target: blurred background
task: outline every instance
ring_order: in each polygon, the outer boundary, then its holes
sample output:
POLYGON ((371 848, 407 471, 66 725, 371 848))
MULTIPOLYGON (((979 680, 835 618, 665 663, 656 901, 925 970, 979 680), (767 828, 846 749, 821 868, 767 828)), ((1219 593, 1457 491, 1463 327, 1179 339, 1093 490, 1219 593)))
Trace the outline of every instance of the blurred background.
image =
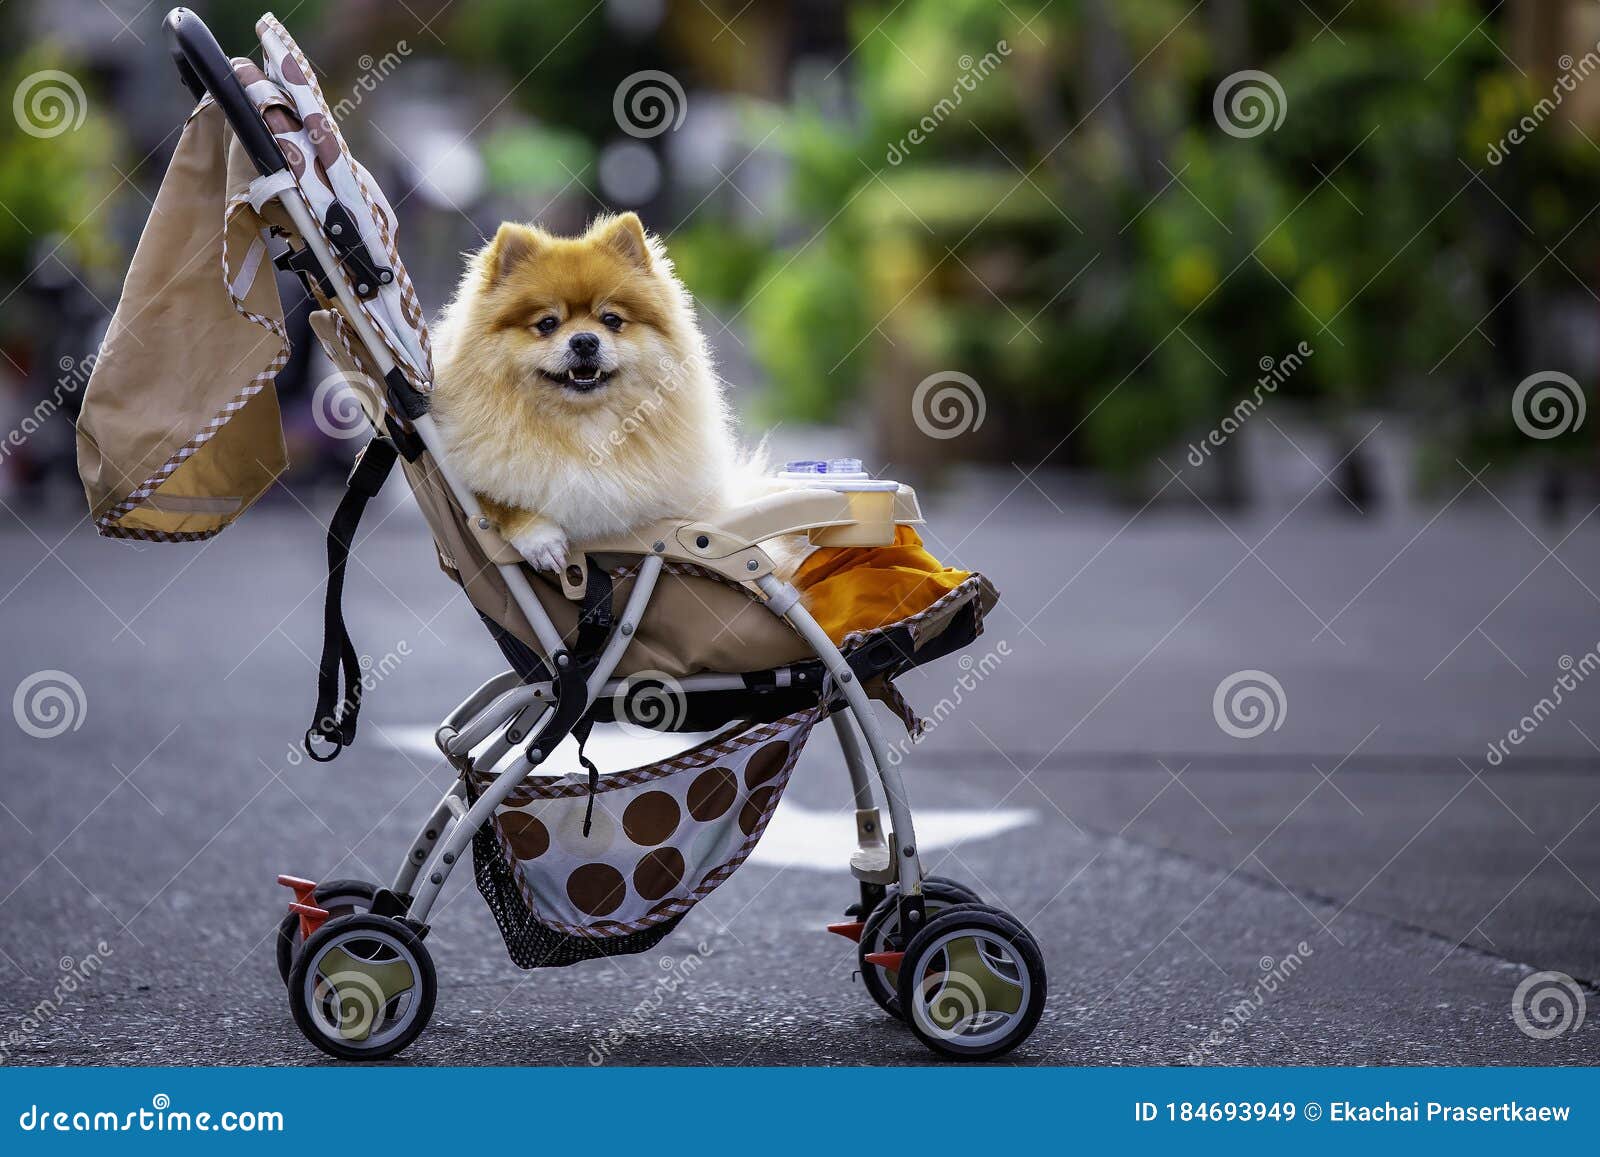
MULTIPOLYGON (((1021 1061, 1088 1063, 1594 1063, 1600 1056, 1600 634, 1600 414, 1600 5, 1582 0, 276 0, 350 142, 398 211, 401 250, 430 310, 444 304, 466 253, 509 217, 574 231, 601 209, 633 208, 663 237, 699 307, 748 437, 771 434, 774 458, 861 455, 873 471, 918 484, 934 554, 990 576, 1003 595, 977 646, 986 686, 953 656, 901 681, 913 706, 948 723, 905 753, 924 861, 1020 915, 1046 946, 1052 1003, 1021 1061), (1529 976, 1558 976, 1582 1010, 1554 1035, 1515 1019, 1529 976), (1218 1049, 1208 1043, 1274 959, 1315 963, 1218 1049)), ((389 672, 366 700, 360 743, 330 773, 300 757, 321 634, 324 522, 358 442, 310 404, 331 371, 293 310, 297 356, 279 378, 293 469, 234 530, 200 546, 108 543, 94 536, 75 471, 72 423, 91 361, 189 104, 167 57, 152 0, 11 0, 1 5, 0 240, 0 683, 20 730, 0 729, 0 1003, 32 1008, 57 966, 103 937, 116 951, 103 979, 14 1053, 41 1062, 304 1061, 270 958, 276 873, 382 879, 449 772, 432 748, 433 721, 502 662, 458 590, 433 571, 427 530, 396 481, 364 523, 345 600, 354 639, 389 672), (71 692, 51 719, 28 717, 39 686, 71 692)), ((850 985, 854 949, 821 930, 850 897, 841 854, 854 829, 838 754, 815 742, 755 859, 685 921, 717 949, 690 1001, 667 1007, 619 1060, 927 1063, 850 985)), ((418 1060, 584 1062, 593 1039, 654 983, 651 958, 517 978, 459 871, 438 933, 441 1006, 418 1060)), ((230 52, 254 53, 256 2, 194 3, 230 52)))
MULTIPOLYGON (((1595 486, 1597 421, 1552 438, 1527 437, 1516 424, 1511 393, 1533 371, 1559 371, 1587 395, 1600 368, 1596 318, 1600 249, 1586 212, 1600 193, 1600 69, 1600 11, 1579 0, 1360 0, 1356 3, 1154 0, 923 0, 744 4, 733 0, 409 0, 405 3, 288 1, 278 13, 311 56, 352 145, 398 206, 406 257, 432 309, 443 303, 465 252, 508 217, 574 230, 600 208, 635 207, 663 237, 699 302, 746 420, 787 433, 820 423, 841 429, 880 465, 930 483, 959 463, 1036 463, 1111 501, 1142 501, 1182 472, 1162 498, 1234 505, 1298 498, 1314 470, 1332 473, 1324 500, 1372 512, 1437 492, 1468 458, 1554 511, 1595 486), (1279 435, 1261 421, 1206 437, 1268 381, 1279 435), (951 370, 965 380, 917 386, 951 370)), ((15 1, 0 8, 0 68, 26 119, 0 117, 0 424, 12 427, 47 399, 71 413, 80 383, 59 368, 94 349, 187 106, 159 36, 159 4, 15 1), (78 87, 53 105, 43 70, 60 70, 78 87)), ((48 422, 0 462, 0 493, 73 490, 70 426, 48 422)), ((292 402, 320 372, 307 340, 282 381, 302 477, 345 457, 292 402)), ((196 3, 230 52, 254 49, 255 3, 196 3)))

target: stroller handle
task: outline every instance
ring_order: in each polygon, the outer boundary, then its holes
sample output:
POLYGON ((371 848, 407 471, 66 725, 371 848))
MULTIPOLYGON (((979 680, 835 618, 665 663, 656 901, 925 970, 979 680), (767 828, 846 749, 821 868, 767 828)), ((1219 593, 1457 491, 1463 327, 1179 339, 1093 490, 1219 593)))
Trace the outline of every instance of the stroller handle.
POLYGON ((260 173, 264 176, 279 172, 287 167, 277 143, 246 94, 214 36, 197 14, 187 8, 177 7, 168 12, 163 23, 171 54, 184 84, 198 100, 210 93, 222 110, 231 127, 260 173))

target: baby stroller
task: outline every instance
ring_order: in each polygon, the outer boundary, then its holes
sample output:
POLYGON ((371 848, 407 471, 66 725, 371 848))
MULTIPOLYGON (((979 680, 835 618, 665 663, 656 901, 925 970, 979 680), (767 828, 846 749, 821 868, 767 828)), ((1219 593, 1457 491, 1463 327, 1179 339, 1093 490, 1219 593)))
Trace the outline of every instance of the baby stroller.
POLYGON ((857 942, 861 974, 870 996, 940 1055, 991 1058, 1026 1040, 1041 1015, 1047 984, 1038 943, 1018 921, 951 880, 924 876, 902 782, 871 703, 877 697, 916 725, 891 681, 903 671, 971 644, 998 596, 983 576, 944 569, 923 552, 912 528, 921 518, 913 491, 896 483, 818 472, 707 520, 664 522, 576 549, 559 575, 533 571, 500 537, 455 475, 430 414, 431 353, 422 308, 396 248, 396 219, 376 182, 350 154, 305 55, 270 13, 257 24, 263 60, 228 59, 194 13, 179 7, 164 22, 181 78, 197 99, 139 245, 79 425, 80 467, 97 528, 108 536, 158 542, 205 540, 232 523, 286 466, 273 379, 290 352, 269 260, 300 275, 317 307, 311 326, 353 390, 373 428, 330 525, 326 628, 317 710, 305 750, 324 761, 353 741, 365 672, 340 615, 345 562, 362 509, 398 461, 434 536, 440 566, 478 611, 511 667, 475 690, 436 729, 436 745, 459 776, 425 820, 390 883, 279 877, 295 894, 276 941, 293 1020, 314 1045, 339 1059, 374 1060, 396 1055, 425 1029, 437 997, 427 923, 450 873, 470 850, 475 880, 520 968, 549 967, 650 949, 751 854, 773 814, 806 738, 824 716, 836 730, 853 788, 858 848, 849 861, 860 895, 830 930, 857 942), (603 774, 581 751, 595 723, 714 735, 671 759, 603 774), (801 533, 818 546, 792 582, 777 577, 763 542, 801 533), (585 772, 554 776, 538 771, 565 738, 576 737, 585 772))

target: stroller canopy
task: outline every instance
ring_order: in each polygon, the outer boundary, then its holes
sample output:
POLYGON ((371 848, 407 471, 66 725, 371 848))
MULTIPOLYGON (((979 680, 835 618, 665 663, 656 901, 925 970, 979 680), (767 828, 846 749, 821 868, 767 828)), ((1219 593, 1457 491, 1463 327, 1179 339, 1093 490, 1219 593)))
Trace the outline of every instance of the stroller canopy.
MULTIPOLYGON (((270 13, 258 23, 264 65, 237 58, 233 69, 269 127, 289 170, 260 178, 214 101, 207 96, 189 117, 139 243, 119 303, 87 388, 78 428, 79 467, 96 528, 107 536, 162 541, 204 540, 227 526, 267 489, 287 465, 273 379, 290 356, 281 303, 267 258, 270 233, 291 231, 272 196, 292 182, 338 246, 343 262, 329 274, 350 280, 368 319, 411 386, 424 394, 431 388, 431 350, 421 305, 396 249, 396 220, 378 185, 350 153, 304 55, 270 13)), ((329 336, 355 352, 349 336, 330 326, 329 336)))

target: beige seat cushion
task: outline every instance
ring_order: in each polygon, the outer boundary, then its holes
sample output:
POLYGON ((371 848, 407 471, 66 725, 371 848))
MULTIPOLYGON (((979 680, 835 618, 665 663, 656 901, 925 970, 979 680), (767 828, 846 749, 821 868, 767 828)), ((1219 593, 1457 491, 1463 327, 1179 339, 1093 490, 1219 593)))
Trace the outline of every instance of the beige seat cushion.
MULTIPOLYGON (((662 575, 638 629, 615 672, 620 678, 650 670, 674 678, 704 672, 741 673, 779 666, 811 657, 810 649, 794 630, 767 610, 749 590, 671 562, 662 575)), ((456 504, 437 470, 426 457, 405 465, 406 474, 436 540, 441 567, 462 586, 473 606, 536 652, 541 650, 536 635, 456 504)), ((558 630, 569 643, 574 642, 580 606, 565 595, 555 577, 525 568, 536 596, 558 630)), ((639 556, 599 553, 595 559, 610 568, 624 567, 639 556)), ((617 579, 613 597, 620 606, 633 587, 630 575, 617 579)))

